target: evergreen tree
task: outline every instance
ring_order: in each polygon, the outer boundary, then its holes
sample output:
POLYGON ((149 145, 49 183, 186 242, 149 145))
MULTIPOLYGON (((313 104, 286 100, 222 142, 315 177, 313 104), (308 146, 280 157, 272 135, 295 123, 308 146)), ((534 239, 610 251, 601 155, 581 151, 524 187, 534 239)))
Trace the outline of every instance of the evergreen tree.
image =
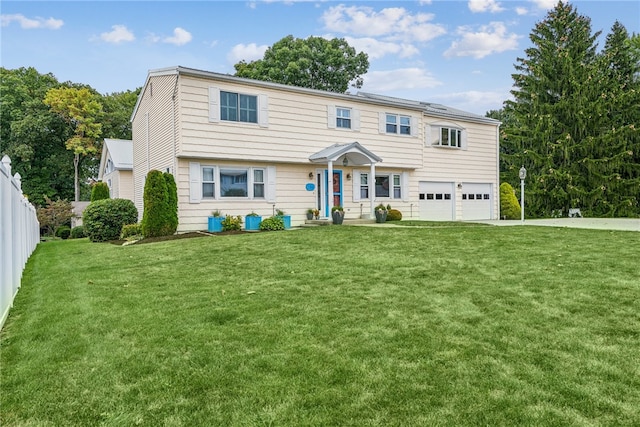
POLYGON ((90 201, 93 202, 99 200, 106 199, 110 199, 110 191, 107 183, 103 182, 98 182, 93 185, 92 189, 90 201))
POLYGON ((144 188, 143 198, 144 206, 143 215, 141 223, 141 231, 144 237, 152 237, 163 236, 173 234, 170 230, 171 219, 172 215, 169 207, 167 185, 163 173, 157 170, 151 170, 147 175, 144 188))
POLYGON ((169 213, 169 220, 167 226, 167 234, 173 234, 176 232, 178 224, 178 207, 177 186, 173 175, 167 172, 163 173, 166 184, 167 190, 167 201, 169 213))

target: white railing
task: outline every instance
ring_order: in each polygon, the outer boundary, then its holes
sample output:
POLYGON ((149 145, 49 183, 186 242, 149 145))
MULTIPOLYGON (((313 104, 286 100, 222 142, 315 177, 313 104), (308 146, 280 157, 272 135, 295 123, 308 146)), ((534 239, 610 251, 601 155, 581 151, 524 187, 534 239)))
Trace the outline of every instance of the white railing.
POLYGON ((11 159, 5 155, 0 163, 0 316, 0 328, 3 326, 20 285, 23 270, 29 257, 34 250, 39 241, 39 224, 34 206, 30 203, 22 193, 20 175, 17 173, 11 177, 11 159))

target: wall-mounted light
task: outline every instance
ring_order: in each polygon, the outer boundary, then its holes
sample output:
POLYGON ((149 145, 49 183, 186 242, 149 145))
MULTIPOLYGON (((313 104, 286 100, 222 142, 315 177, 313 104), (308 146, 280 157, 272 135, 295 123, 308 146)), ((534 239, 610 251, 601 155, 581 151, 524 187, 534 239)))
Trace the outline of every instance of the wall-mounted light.
POLYGON ((347 180, 349 180, 350 182, 351 178, 352 178, 350 173, 349 172, 346 176, 347 180))
POLYGON ((462 189, 462 183, 458 183, 457 186, 458 189, 462 189))
POLYGON ((348 165, 348 158, 345 156, 342 163, 344 167, 347 167, 348 165))
POLYGON ((311 179, 313 178, 313 172, 309 172, 308 176, 310 180, 311 179))

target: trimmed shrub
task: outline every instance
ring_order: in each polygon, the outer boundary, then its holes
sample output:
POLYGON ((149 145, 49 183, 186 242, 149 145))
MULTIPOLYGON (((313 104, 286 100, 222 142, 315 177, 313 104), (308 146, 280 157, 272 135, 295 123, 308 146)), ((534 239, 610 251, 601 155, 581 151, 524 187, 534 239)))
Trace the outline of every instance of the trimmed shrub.
POLYGON ((263 219, 260 224, 258 228, 262 231, 272 231, 283 230, 285 229, 283 217, 279 216, 273 216, 263 219))
POLYGON ((68 226, 64 225, 59 227, 56 231, 56 237, 58 237, 64 239, 68 239, 71 233, 71 228, 68 226))
POLYGON ((132 236, 141 236, 141 232, 140 225, 138 224, 126 224, 122 226, 122 228, 120 238, 125 239, 132 236))
POLYGON ((512 186, 508 182, 503 182, 500 186, 500 212, 501 218, 509 219, 512 220, 516 219, 520 219, 521 215, 521 208, 519 203, 515 195, 515 192, 512 186))
POLYGON ((242 216, 236 216, 236 217, 229 215, 228 215, 221 221, 222 227, 222 231, 230 231, 241 230, 243 221, 242 216))
POLYGON ((127 199, 102 199, 89 204, 83 214, 83 222, 85 231, 87 235, 92 242, 100 242, 119 239, 123 225, 135 223, 138 217, 138 213, 133 202, 127 199))
POLYGON ((72 227, 70 237, 73 239, 83 238, 86 237, 84 226, 80 225, 81 226, 72 227))
POLYGON ((174 234, 175 230, 171 231, 171 219, 172 215, 169 207, 167 186, 163 173, 157 170, 151 170, 148 174, 146 178, 143 197, 144 201, 144 208, 141 226, 141 230, 144 237, 153 237, 164 236, 174 234))
POLYGON ((169 208, 169 212, 170 220, 168 224, 168 228, 170 232, 170 234, 174 234, 176 232, 178 225, 178 207, 177 186, 173 175, 167 172, 164 172, 163 176, 165 180, 167 188, 167 200, 169 208))
POLYGON ((387 221, 398 221, 402 219, 402 212, 396 209, 389 209, 387 212, 387 221))
POLYGON ((110 194, 108 185, 104 182, 97 182, 92 186, 90 200, 92 202, 99 200, 108 199, 110 198, 110 194))

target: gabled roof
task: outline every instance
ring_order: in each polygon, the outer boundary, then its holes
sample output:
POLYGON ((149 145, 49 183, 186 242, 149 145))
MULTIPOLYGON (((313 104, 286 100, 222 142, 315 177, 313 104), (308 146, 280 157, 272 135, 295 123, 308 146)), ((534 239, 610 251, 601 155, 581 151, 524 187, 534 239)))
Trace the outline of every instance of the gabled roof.
POLYGON ((98 179, 101 180, 104 173, 107 160, 111 159, 114 170, 133 170, 133 144, 131 140, 113 139, 105 139, 104 141, 99 170, 98 179))
MULTIPOLYGON (((177 76, 182 75, 243 84, 254 86, 271 88, 286 91, 319 95, 347 101, 365 102, 377 105, 387 105, 391 107, 399 107, 417 110, 434 117, 443 118, 458 119, 494 125, 498 126, 501 122, 497 120, 445 106, 440 104, 424 102, 362 92, 356 94, 346 93, 337 93, 252 79, 237 77, 232 75, 206 71, 178 66, 149 70, 144 87, 148 85, 151 77, 173 75, 177 76)), ((144 93, 144 89, 139 93, 138 100, 131 116, 131 121, 133 121, 144 93)))
POLYGON ((328 163, 329 161, 334 162, 340 159, 346 159, 349 164, 354 165, 362 165, 381 162, 381 158, 365 148, 357 142, 353 142, 348 144, 336 144, 328 147, 318 152, 311 155, 308 159, 313 163, 328 163))

